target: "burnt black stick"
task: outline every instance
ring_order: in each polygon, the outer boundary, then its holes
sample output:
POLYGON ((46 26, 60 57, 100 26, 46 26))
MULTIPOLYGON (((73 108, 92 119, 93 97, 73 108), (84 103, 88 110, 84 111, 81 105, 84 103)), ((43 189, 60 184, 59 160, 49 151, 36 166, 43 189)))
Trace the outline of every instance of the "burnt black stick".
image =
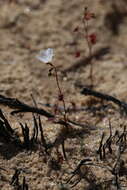
POLYGON ((112 96, 102 93, 86 88, 82 88, 84 89, 80 92, 82 93, 80 94, 93 96, 99 98, 103 100, 110 101, 114 103, 123 108, 127 115, 127 103, 124 102, 119 100, 119 99, 116 98, 112 96))
POLYGON ((50 113, 48 112, 43 109, 38 108, 31 106, 28 105, 22 102, 17 99, 13 98, 9 98, 2 95, 0 95, 0 104, 1 104, 5 105, 13 109, 17 109, 11 112, 12 115, 20 112, 28 112, 37 113, 44 116, 48 118, 55 117, 50 113))

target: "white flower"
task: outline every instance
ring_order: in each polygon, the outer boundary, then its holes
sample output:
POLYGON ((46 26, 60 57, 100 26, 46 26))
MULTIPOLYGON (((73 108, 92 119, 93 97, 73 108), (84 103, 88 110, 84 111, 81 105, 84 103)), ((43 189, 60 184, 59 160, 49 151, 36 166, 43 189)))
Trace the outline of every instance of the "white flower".
POLYGON ((52 62, 52 59, 54 55, 53 53, 53 49, 51 48, 49 48, 45 50, 41 50, 38 56, 37 55, 37 59, 41 61, 42 62, 47 63, 52 62))

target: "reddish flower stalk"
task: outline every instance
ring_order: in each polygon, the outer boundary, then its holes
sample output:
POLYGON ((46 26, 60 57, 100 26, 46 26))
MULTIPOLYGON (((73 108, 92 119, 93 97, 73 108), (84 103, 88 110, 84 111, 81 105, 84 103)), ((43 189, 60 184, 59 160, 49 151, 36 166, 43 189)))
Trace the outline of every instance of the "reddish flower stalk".
MULTIPOLYGON (((93 45, 95 45, 97 40, 96 38, 96 34, 94 33, 90 33, 89 28, 89 24, 90 20, 94 19, 95 18, 96 18, 94 13, 89 12, 87 7, 83 9, 85 10, 84 11, 82 21, 84 27, 83 36, 84 38, 84 35, 87 43, 88 49, 88 56, 91 58, 92 56, 92 51, 93 45), (85 35, 84 33, 85 31, 85 35)), ((94 85, 93 82, 94 84, 93 73, 93 64, 92 59, 90 59, 90 72, 89 77, 91 82, 90 87, 91 85, 91 89, 94 85)), ((78 58, 80 57, 80 51, 79 51, 76 49, 75 57, 78 58)), ((76 33, 79 32, 79 28, 77 25, 74 30, 72 31, 76 33)))
MULTIPOLYGON (((89 20, 93 18, 95 18, 95 17, 94 13, 90 13, 86 7, 84 10, 84 15, 83 20, 82 20, 84 25, 85 37, 88 47, 89 53, 89 57, 92 57, 92 48, 93 46, 96 42, 96 36, 93 32, 93 34, 89 34, 88 25, 89 27, 89 20)), ((91 59, 90 64, 90 74, 89 76, 91 81, 91 85, 89 86, 93 87, 94 83, 93 85, 94 78, 93 80, 93 63, 91 59)))
MULTIPOLYGON (((63 128, 66 130, 66 134, 68 131, 67 116, 66 106, 63 93, 60 85, 58 76, 57 69, 52 63, 47 63, 51 66, 51 70, 54 70, 55 74, 55 76, 57 87, 59 92, 58 93, 58 100, 62 102, 63 104, 64 111, 63 118, 65 122, 65 125, 63 125, 67 128, 63 128)), ((63 154, 66 161, 67 161, 67 158, 65 150, 65 140, 63 136, 62 148, 63 154)))
POLYGON ((58 76, 57 69, 54 65, 55 64, 49 63, 48 63, 51 67, 51 69, 49 69, 49 73, 51 70, 54 70, 55 74, 54 72, 57 86, 59 92, 58 93, 58 100, 62 102, 63 103, 64 113, 63 118, 64 116, 64 121, 67 122, 67 118, 66 105, 64 98, 64 96, 60 85, 58 76))

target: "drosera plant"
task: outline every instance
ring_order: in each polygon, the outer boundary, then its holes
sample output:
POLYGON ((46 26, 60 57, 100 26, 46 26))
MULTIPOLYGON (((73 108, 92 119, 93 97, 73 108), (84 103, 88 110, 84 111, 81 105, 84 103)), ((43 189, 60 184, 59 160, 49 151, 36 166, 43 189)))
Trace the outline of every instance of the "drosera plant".
MULTIPOLYGON (((86 43, 87 43, 88 51, 88 57, 92 58, 93 52, 93 47, 96 43, 97 41, 97 37, 96 33, 90 31, 89 27, 90 25, 91 20, 95 19, 96 18, 95 14, 89 11, 88 7, 85 7, 83 12, 82 21, 81 19, 83 26, 83 31, 81 31, 81 27, 77 26, 73 29, 74 33, 78 33, 82 35, 83 39, 85 39, 86 43)), ((92 88, 94 85, 93 70, 93 63, 92 59, 89 60, 90 67, 90 71, 89 75, 90 81, 90 87, 92 88)), ((80 51, 77 50, 75 54, 75 57, 80 57, 80 51)))
POLYGON ((50 76, 54 75, 58 91, 58 95, 57 102, 55 105, 55 110, 54 108, 55 115, 54 113, 55 117, 54 116, 53 120, 57 120, 57 116, 58 106, 59 102, 62 102, 63 106, 63 112, 61 112, 59 113, 63 116, 62 117, 61 119, 65 122, 63 122, 64 129, 63 127, 62 131, 64 134, 63 133, 63 138, 61 142, 62 146, 62 149, 65 160, 67 160, 67 155, 66 157, 64 142, 65 144, 66 135, 68 131, 69 127, 68 122, 68 118, 67 114, 66 103, 64 97, 64 96, 61 85, 59 80, 57 67, 56 67, 52 61, 54 54, 53 50, 52 48, 48 48, 48 49, 40 51, 40 53, 37 57, 40 61, 44 63, 48 66, 49 66, 48 75, 49 76, 50 76))
MULTIPOLYGON (((54 71, 54 73, 55 79, 58 91, 58 97, 57 101, 58 100, 57 102, 60 102, 59 101, 63 103, 64 112, 63 114, 63 118, 66 123, 67 123, 67 112, 66 105, 63 92, 62 91, 61 85, 59 80, 57 68, 52 62, 52 61, 54 54, 53 50, 52 48, 48 48, 48 49, 40 51, 40 53, 37 57, 37 59, 38 59, 42 62, 46 63, 49 67, 48 77, 49 76, 51 76, 54 71)), ((57 104, 56 106, 55 104, 55 110, 57 109, 58 105, 58 103, 57 104)))

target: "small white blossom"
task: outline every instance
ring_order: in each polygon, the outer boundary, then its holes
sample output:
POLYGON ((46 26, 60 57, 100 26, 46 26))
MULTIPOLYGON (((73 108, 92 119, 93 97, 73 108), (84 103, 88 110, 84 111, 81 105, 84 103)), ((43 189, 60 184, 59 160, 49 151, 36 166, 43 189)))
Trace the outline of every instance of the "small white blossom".
POLYGON ((53 53, 53 49, 51 48, 49 48, 45 50, 41 50, 38 56, 37 55, 37 59, 41 61, 42 62, 47 63, 52 62, 52 59, 54 55, 53 53))

